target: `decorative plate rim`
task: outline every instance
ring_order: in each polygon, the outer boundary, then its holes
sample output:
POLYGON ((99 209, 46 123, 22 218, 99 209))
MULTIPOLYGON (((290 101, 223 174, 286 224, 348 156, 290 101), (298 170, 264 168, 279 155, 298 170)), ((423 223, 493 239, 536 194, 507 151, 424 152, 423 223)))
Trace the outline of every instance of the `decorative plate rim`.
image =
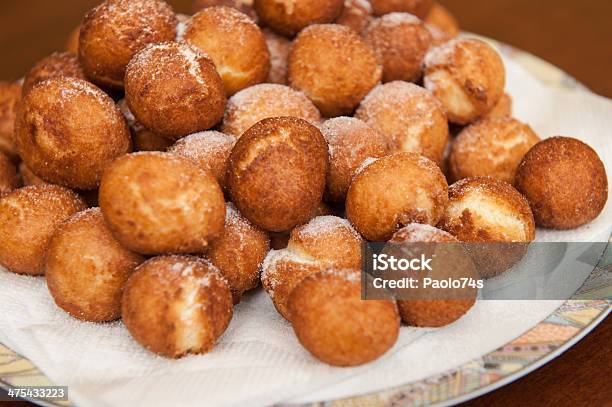
MULTIPOLYGON (((334 400, 305 404, 301 406, 332 406, 336 407, 360 405, 379 406, 411 405, 428 406, 448 406, 473 399, 519 379, 554 359, 577 343, 607 317, 612 309, 610 300, 582 300, 570 299, 543 320, 518 337, 499 348, 461 365, 430 377, 373 393, 334 400)), ((534 55, 491 39, 479 36, 497 47, 502 54, 518 63, 546 85, 558 88, 591 92, 586 87, 572 77, 548 62, 534 55)), ((30 361, 0 343, 0 388, 7 390, 14 387, 29 385, 52 385, 51 381, 30 361), (11 371, 11 364, 16 369, 11 371)), ((69 402, 56 402, 24 398, 29 402, 46 407, 61 407, 74 406, 69 402)), ((610 241, 604 251, 604 255, 610 248, 610 241)))

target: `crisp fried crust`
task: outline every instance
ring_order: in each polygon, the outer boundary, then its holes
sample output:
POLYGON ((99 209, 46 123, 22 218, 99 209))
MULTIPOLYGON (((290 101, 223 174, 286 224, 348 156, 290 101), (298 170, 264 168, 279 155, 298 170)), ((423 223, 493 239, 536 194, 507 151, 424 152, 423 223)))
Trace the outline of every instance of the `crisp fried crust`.
POLYGON ((105 224, 99 208, 93 208, 78 213, 62 224, 55 232, 50 242, 46 257, 45 270, 47 285, 57 305, 71 315, 82 320, 97 322, 110 321, 121 317, 121 298, 126 281, 137 266, 144 261, 143 257, 122 247, 114 238, 105 224))
POLYGON ((288 80, 291 86, 305 93, 315 104, 325 116, 332 117, 351 114, 355 108, 367 93, 382 79, 382 68, 373 49, 356 33, 348 27, 335 24, 316 24, 308 27, 300 32, 293 43, 289 57, 288 74, 288 80))
POLYGON ((206 8, 194 15, 189 21, 182 39, 204 51, 213 61, 223 81, 226 95, 230 96, 242 89, 255 84, 263 82, 267 77, 270 67, 270 57, 265 38, 259 27, 246 15, 233 8, 224 6, 206 8))
POLYGON ((106 0, 86 14, 82 23, 79 35, 79 44, 78 49, 80 62, 87 77, 97 84, 118 89, 123 89, 126 66, 134 55, 148 45, 161 42, 174 40, 176 36, 176 27, 178 22, 172 9, 164 0, 106 0))
POLYGON ((104 174, 99 191, 99 199, 101 210, 113 234, 124 247, 143 254, 184 253, 202 253, 214 238, 222 232, 225 218, 225 205, 222 190, 212 174, 201 169, 189 159, 171 154, 158 152, 142 152, 127 155, 115 161, 104 174))
POLYGON ((313 24, 332 23, 341 13, 344 6, 344 0, 292 0, 288 1, 266 0, 254 0, 254 6, 260 21, 263 25, 271 28, 278 33, 287 37, 292 37, 301 30, 313 24))
POLYGON ((197 354, 209 352, 228 326, 233 313, 231 292, 227 283, 215 266, 203 259, 190 256, 182 256, 173 255, 152 258, 139 266, 129 279, 125 287, 122 299, 122 320, 134 339, 148 350, 166 357, 177 358, 189 353, 197 354))
POLYGON ((78 195, 70 190, 59 186, 46 184, 26 187, 18 189, 0 198, 0 253, 0 264, 10 271, 20 274, 37 275, 44 275, 44 259, 50 239, 58 226, 77 212, 86 209, 86 205, 78 195))
POLYGON ((48 79, 58 77, 71 77, 86 80, 84 73, 79 62, 76 54, 65 52, 56 52, 41 60, 26 74, 22 87, 22 97, 28 93, 34 85, 48 79))
POLYGON ((114 159, 129 152, 132 146, 128 127, 123 116, 111 98, 98 88, 90 83, 80 79, 67 77, 55 77, 39 83, 32 88, 22 100, 15 124, 15 142, 20 155, 27 167, 39 177, 49 182, 77 189, 95 189, 99 184, 102 173, 114 159))
POLYGON ((332 270, 321 271, 303 279, 292 292, 289 298, 289 309, 292 317, 291 322, 300 343, 312 354, 323 362, 336 366, 354 366, 364 364, 378 358, 393 346, 398 337, 400 320, 395 302, 380 300, 362 301, 361 295, 360 272, 355 270, 332 270))
POLYGON ((379 158, 388 154, 388 142, 384 136, 359 119, 347 117, 337 117, 326 121, 319 127, 329 146, 330 158, 326 187, 326 199, 333 202, 344 202, 349 186, 356 171, 367 158, 379 158))
POLYGON ((367 239, 373 241, 387 241, 402 226, 415 222, 435 225, 441 219, 448 200, 448 186, 444 176, 436 164, 423 156, 413 153, 398 153, 378 159, 371 163, 355 176, 347 194, 346 207, 347 217, 355 228, 367 239))
POLYGON ((135 118, 147 128, 161 136, 177 139, 193 133, 211 128, 221 120, 226 106, 226 99, 221 78, 218 73, 212 60, 196 47, 185 43, 167 42, 147 46, 132 58, 126 69, 125 80, 126 101, 135 118))
POLYGON ((587 223, 596 218, 604 208, 608 195, 608 181, 604 165, 595 151, 584 143, 574 138, 558 136, 543 140, 537 144, 527 153, 518 167, 515 184, 519 190, 526 196, 533 211, 536 222, 539 226, 556 229, 572 229, 587 223))
POLYGON ((512 118, 506 117, 491 117, 479 121, 463 129, 457 137, 453 140, 449 158, 450 175, 453 180, 457 180, 470 177, 481 176, 490 176, 500 179, 509 183, 513 183, 516 170, 527 151, 540 140, 536 133, 532 130, 530 126, 512 118))
POLYGON ((213 241, 206 253, 206 257, 219 269, 221 273, 228 281, 234 299, 234 303, 238 303, 244 292, 255 288, 259 285, 262 262, 270 249, 270 240, 267 233, 250 223, 232 204, 228 203, 226 209, 225 227, 220 236, 213 241))
POLYGON ((278 232, 287 231, 309 219, 320 202, 323 194, 328 161, 328 147, 320 131, 306 121, 293 117, 276 117, 262 120, 245 132, 239 139, 231 153, 228 166, 227 183, 232 200, 243 215, 256 225, 267 231, 278 232))

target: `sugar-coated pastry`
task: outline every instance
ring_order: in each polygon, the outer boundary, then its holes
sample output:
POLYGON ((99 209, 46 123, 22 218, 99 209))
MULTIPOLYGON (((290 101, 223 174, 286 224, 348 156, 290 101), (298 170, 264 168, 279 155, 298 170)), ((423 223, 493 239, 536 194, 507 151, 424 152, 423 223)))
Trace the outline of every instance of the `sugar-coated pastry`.
POLYGON ((513 103, 512 98, 508 93, 504 93, 498 102, 492 110, 487 113, 484 117, 512 117, 512 107, 513 103))
POLYGON ((291 322, 294 330, 301 344, 314 356, 325 363, 336 366, 354 366, 364 364, 376 359, 388 351, 396 342, 399 332, 400 320, 395 302, 387 300, 361 300, 360 272, 356 270, 347 270, 329 269, 307 277, 300 282, 290 295, 288 305, 292 317, 291 322))
POLYGON ((381 57, 383 68, 383 82, 398 80, 413 82, 419 81, 422 76, 422 67, 425 56, 431 45, 432 41, 431 35, 426 26, 420 19, 409 13, 394 12, 375 19, 368 25, 363 34, 366 40, 381 57))
POLYGON ((333 23, 346 26, 352 29, 357 33, 361 33, 372 19, 373 10, 369 0, 344 0, 344 7, 342 12, 338 18, 333 23))
POLYGON ((540 140, 536 133, 532 130, 530 126, 512 118, 506 117, 495 117, 483 119, 463 129, 453 141, 449 159, 451 179, 456 180, 470 177, 483 176, 490 176, 500 179, 509 183, 513 183, 516 170, 527 151, 540 140))
POLYGON ((518 167, 515 180, 516 187, 528 200, 534 215, 536 224, 543 227, 555 229, 573 229, 591 221, 599 215, 605 206, 608 196, 608 182, 605 168, 600 158, 592 148, 579 140, 569 137, 557 136, 541 141, 530 149, 518 167))
MULTIPOLYGON (((424 252, 431 251, 438 256, 432 258, 432 271, 428 271, 425 275, 419 275, 420 271, 407 274, 421 282, 423 277, 434 279, 440 281, 447 279, 478 278, 473 264, 469 256, 461 246, 459 240, 447 232, 426 224, 412 223, 397 231, 389 241, 396 250, 404 248, 409 251, 424 252)), ((428 289, 421 284, 418 288, 409 288, 410 298, 397 300, 399 312, 403 322, 409 326, 432 327, 441 327, 454 322, 467 313, 475 303, 478 290, 474 287, 467 286, 456 289, 442 289, 438 288, 428 289)))
POLYGON ((251 223, 237 210, 233 204, 227 203, 226 210, 225 226, 221 235, 212 242, 205 256, 218 268, 220 272, 227 280, 233 295, 234 303, 238 303, 243 293, 259 286, 261 265, 270 248, 270 240, 266 233, 251 223))
POLYGON ((374 10, 374 15, 380 16, 394 12, 406 12, 414 15, 420 18, 424 18, 429 12, 433 4, 433 0, 369 0, 374 10))
POLYGON ((287 82, 287 67, 289 54, 291 45, 291 41, 284 37, 279 35, 268 29, 263 29, 262 31, 264 35, 269 53, 270 57, 270 69, 268 73, 268 76, 265 82, 269 83, 286 84, 287 82))
POLYGON ((221 120, 225 109, 226 101, 223 84, 212 60, 196 47, 185 43, 168 42, 148 46, 136 54, 127 66, 125 78, 126 101, 133 114, 145 127, 162 136, 177 139, 193 133, 211 128, 221 120))
POLYGON ((233 8, 225 6, 217 6, 204 9, 191 17, 187 24, 182 39, 204 51, 213 61, 217 70, 223 81, 226 95, 230 96, 244 88, 263 82, 267 77, 270 67, 270 57, 265 38, 259 27, 245 14, 233 8))
POLYGON ((490 177, 474 177, 460 180, 449 187, 449 201, 443 217, 440 222, 440 227, 464 242, 531 242, 535 237, 535 226, 532 213, 526 199, 514 188, 506 182, 490 177))
POLYGON ((100 322, 121 318, 121 299, 125 283, 136 267, 144 261, 143 257, 122 247, 115 239, 106 225, 99 208, 92 208, 76 214, 59 226, 50 240, 45 263, 45 272, 47 285, 57 305, 75 318, 87 321, 100 322))
POLYGON ((470 123, 485 115, 496 106, 503 94, 505 83, 505 70, 501 57, 491 46, 481 40, 470 38, 460 38, 448 42, 430 50, 425 59, 424 86, 434 94, 442 103, 447 113, 449 121, 463 125, 470 123))
POLYGON ((223 229, 225 214, 225 205, 222 190, 212 174, 201 169, 189 159, 168 153, 154 152, 141 152, 124 156, 114 161, 104 174, 99 191, 99 203, 105 219, 114 236, 124 247, 142 254, 187 253, 203 253, 212 240, 220 235, 223 229))
POLYGON ((326 187, 326 199, 335 202, 343 202, 353 177, 356 171, 366 159, 383 157, 388 154, 388 144, 385 137, 359 119, 348 117, 336 117, 323 122, 320 129, 329 146, 329 164, 326 187))
POLYGON ((288 81, 291 86, 305 93, 319 109, 323 115, 330 117, 351 114, 355 108, 367 93, 382 79, 382 68, 373 49, 354 31, 348 27, 336 24, 317 24, 308 27, 300 32, 292 44, 288 67, 288 81))
POLYGON ((17 152, 13 138, 15 118, 16 118, 17 107, 21 99, 22 85, 17 83, 0 82, 0 151, 6 154, 12 159, 17 158, 17 152))
POLYGON ((16 167, 7 155, 0 151, 0 196, 9 192, 15 189, 19 186, 19 179, 16 167))
POLYGON ((50 238, 60 224, 74 214, 86 208, 85 204, 79 196, 71 190, 55 185, 39 185, 20 188, 0 197, 0 252, 0 265, 11 271, 19 274, 44 275, 44 260, 50 238))
MULTIPOLYGON (((291 231, 287 232, 282 232, 278 233, 272 232, 269 233, 270 239, 270 245, 272 249, 277 250, 283 249, 287 247, 289 240, 291 231)), ((311 215, 310 219, 314 218, 318 216, 328 216, 336 214, 333 208, 332 208, 324 202, 320 202, 311 215)))
POLYGON ((354 177, 348 192, 346 202, 346 215, 354 228, 367 239, 373 241, 387 241, 400 227, 414 222, 435 225, 442 218, 448 199, 446 179, 437 165, 432 161, 418 154, 403 152, 367 162, 354 177))
POLYGON ((39 177, 48 182, 78 189, 95 189, 98 185, 103 172, 114 159, 130 151, 132 147, 129 130, 124 118, 112 99, 104 92, 92 84, 80 79, 68 77, 56 77, 37 84, 23 98, 15 124, 15 142, 23 162, 39 177))
POLYGON ((460 33, 459 25, 455 17, 444 6, 437 2, 434 3, 424 19, 425 23, 432 28, 435 33, 434 37, 439 40, 447 41, 457 37, 460 33))
POLYGON ((328 163, 328 147, 322 134, 316 127, 301 119, 293 117, 277 117, 262 120, 248 130, 239 138, 230 155, 227 173, 227 184, 232 201, 246 218, 262 229, 273 232, 285 232, 308 220, 321 201, 325 186, 325 180, 328 163))
POLYGON ((88 78, 97 84, 122 90, 126 66, 133 56, 147 45, 161 42, 174 40, 176 36, 177 19, 171 7, 164 0, 105 0, 86 14, 82 23, 79 36, 79 59, 84 71, 88 78))
POLYGON ((286 116, 297 117, 316 125, 321 119, 319 111, 313 103, 301 92, 284 85, 274 84, 260 84, 242 90, 229 99, 221 129, 225 133, 239 137, 254 124, 266 118, 286 116))
POLYGON ((232 149, 236 141, 236 137, 216 131, 204 131, 206 132, 195 133, 179 140, 172 146, 168 150, 168 152, 188 158, 194 161, 199 167, 212 173, 221 187, 225 189, 225 183, 227 163, 232 149))
POLYGON ((35 185, 47 184, 49 183, 34 174, 22 161, 19 165, 19 174, 24 186, 35 185))
POLYGON ((266 257, 262 266, 262 285, 271 298, 278 312, 285 318, 291 320, 287 306, 287 302, 292 291, 299 282, 307 276, 331 267, 342 269, 352 269, 359 270, 361 266, 361 257, 363 240, 346 219, 333 216, 319 216, 314 218, 307 223, 294 229, 291 233, 287 247, 283 249, 270 251, 266 257))
POLYGON ((210 7, 220 6, 224 6, 231 7, 245 14, 255 22, 257 22, 258 18, 253 6, 253 0, 194 0, 192 6, 193 15, 204 9, 210 7))
POLYGON ((22 87, 22 97, 29 92, 34 85, 48 79, 58 77, 72 77, 85 80, 85 75, 79 62, 76 54, 65 52, 56 52, 44 58, 34 65, 26 75, 22 87))
POLYGON ((441 165, 444 158, 445 149, 448 143, 449 136, 448 123, 444 112, 440 104, 429 91, 411 83, 400 81, 394 81, 376 87, 363 99, 354 117, 361 119, 380 133, 387 137, 391 152, 413 152, 421 154, 441 165))
POLYGON ((232 298, 229 286, 216 267, 206 260, 197 257, 173 255, 155 257, 140 265, 130 277, 125 287, 122 299, 122 320, 132 337, 141 345, 150 351, 166 357, 178 358, 188 354, 200 354, 210 352, 229 324, 233 313, 232 298))
POLYGON ((133 147, 134 151, 164 151, 173 144, 173 140, 154 133, 142 125, 135 117, 129 108, 125 99, 121 99, 117 104, 129 127, 132 138, 133 147))
POLYGON ((261 23, 265 26, 269 27, 278 33, 287 37, 292 37, 306 27, 315 24, 330 23, 340 16, 344 6, 344 0, 293 0, 290 2, 280 2, 276 0, 254 0, 254 7, 261 23))

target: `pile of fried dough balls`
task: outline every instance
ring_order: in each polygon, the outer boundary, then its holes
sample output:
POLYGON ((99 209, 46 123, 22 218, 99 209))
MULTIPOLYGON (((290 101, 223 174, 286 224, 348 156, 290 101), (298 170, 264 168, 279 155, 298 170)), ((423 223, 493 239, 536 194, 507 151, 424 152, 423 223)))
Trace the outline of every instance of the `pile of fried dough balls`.
POLYGON ((45 277, 51 294, 58 306, 79 320, 100 322, 121 319, 135 340, 150 351, 172 358, 211 351, 232 319, 233 306, 261 283, 279 312, 291 324, 301 344, 320 361, 337 366, 361 365, 377 358, 394 346, 401 324, 436 328, 456 321, 472 307, 476 297, 455 300, 405 301, 361 299, 361 250, 363 242, 531 242, 536 228, 573 229, 596 218, 607 200, 607 175, 596 152, 578 139, 558 136, 541 140, 529 126, 511 117, 511 97, 504 93, 505 71, 501 58, 491 46, 477 39, 459 37, 457 22, 441 5, 425 0, 253 0, 196 0, 194 16, 177 15, 163 0, 107 0, 88 12, 68 43, 68 51, 55 53, 39 61, 20 82, 0 84, 0 265, 17 274, 45 277), (459 133, 451 138, 449 124, 459 133))

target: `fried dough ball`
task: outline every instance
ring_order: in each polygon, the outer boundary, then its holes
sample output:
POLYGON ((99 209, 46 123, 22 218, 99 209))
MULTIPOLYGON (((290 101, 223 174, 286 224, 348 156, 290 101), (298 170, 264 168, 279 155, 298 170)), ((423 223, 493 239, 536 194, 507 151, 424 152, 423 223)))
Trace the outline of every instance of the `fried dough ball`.
POLYGON ((450 174, 453 180, 479 176, 490 176, 500 179, 509 183, 513 183, 516 170, 523 157, 531 147, 541 140, 530 126, 512 118, 506 117, 497 118, 493 117, 481 120, 463 129, 453 141, 449 159, 450 174))
POLYGON ((82 23, 79 38, 79 58, 86 76, 97 84, 118 89, 123 89, 124 76, 127 64, 135 54, 150 44, 174 40, 176 36, 177 19, 171 7, 164 0, 106 0, 86 14, 82 23))
POLYGON ((221 187, 225 189, 225 183, 227 164, 231 151, 236 142, 236 137, 216 131, 207 131, 193 134, 179 140, 171 147, 168 150, 168 152, 188 158, 194 161, 201 169, 210 171, 215 177, 221 187))
POLYGON ((216 267, 206 260, 190 256, 173 255, 153 258, 140 265, 130 277, 125 287, 122 299, 122 320, 132 336, 140 345, 153 352, 166 357, 178 358, 188 354, 200 354, 209 352, 226 329, 232 317, 233 312, 231 292, 227 283, 216 267))
POLYGON ((422 76, 422 67, 425 56, 431 45, 432 41, 431 35, 423 22, 412 14, 395 12, 375 19, 368 25, 363 34, 366 40, 381 57, 383 68, 383 82, 388 82, 396 80, 401 80, 411 82, 418 82, 422 76))
POLYGON ((447 40, 457 37, 460 33, 459 25, 455 17, 444 6, 435 1, 431 8, 425 17, 424 22, 439 32, 440 38, 443 36, 447 40))
POLYGON ((264 35, 256 24, 246 15, 230 7, 221 6, 206 8, 194 15, 187 25, 182 39, 204 51, 213 61, 219 74, 223 81, 226 95, 230 96, 242 89, 255 84, 263 82, 267 77, 270 66, 270 57, 264 35))
POLYGON ((240 91, 229 99, 221 130, 225 133, 240 137, 245 131, 258 122, 266 118, 286 116, 297 117, 316 125, 321 119, 319 111, 313 103, 302 93, 287 86, 276 84, 259 84, 240 91))
POLYGON ((164 151, 173 144, 173 140, 157 134, 149 130, 140 123, 135 117, 129 108, 125 99, 121 99, 117 104, 129 127, 133 143, 134 151, 164 151))
POLYGON ((105 224, 99 208, 93 208, 78 213, 62 224, 55 232, 50 241, 46 257, 45 274, 49 290, 58 306, 74 317, 86 321, 99 322, 115 320, 121 317, 121 298, 125 283, 136 267, 144 261, 143 257, 122 247, 114 238, 105 224))
POLYGON ((85 80, 86 79, 76 54, 64 52, 56 52, 41 60, 26 74, 22 87, 22 98, 30 91, 33 86, 50 78, 63 77, 72 77, 85 80))
POLYGON ((221 78, 217 72, 213 61, 205 54, 195 47, 184 43, 169 42, 148 46, 134 56, 126 68, 125 87, 127 104, 139 122, 152 131, 165 137, 177 139, 193 133, 211 128, 223 117, 226 101, 221 78))
POLYGON ((78 54, 79 43, 80 31, 81 27, 79 24, 79 26, 72 30, 68 37, 66 41, 65 50, 66 52, 74 54, 78 54))
POLYGON ((254 0, 254 7, 262 24, 287 37, 292 37, 306 27, 315 24, 330 23, 340 16, 344 6, 344 0, 292 0, 289 2, 282 2, 275 0, 254 0))
POLYGON ((351 181, 356 171, 367 158, 379 158, 388 154, 388 146, 386 138, 359 119, 347 117, 337 117, 326 121, 319 127, 329 146, 329 163, 326 186, 326 198, 334 202, 344 202, 351 181))
POLYGON ((23 182, 24 186, 48 184, 49 183, 36 176, 22 161, 19 165, 19 173, 23 182))
MULTIPOLYGON (((285 232, 279 233, 269 232, 270 240, 270 245, 272 249, 277 250, 287 248, 290 236, 290 232, 285 232)), ((314 218, 318 216, 326 216, 335 214, 334 210, 324 202, 320 202, 316 209, 312 212, 310 219, 314 218)))
POLYGON ((556 229, 572 229, 587 223, 596 218, 604 208, 608 197, 608 182, 605 168, 599 156, 591 147, 575 138, 557 136, 544 140, 533 146, 525 156, 518 167, 515 182, 516 187, 528 200, 538 226, 556 229))
POLYGON ((268 29, 264 29, 263 32, 266 42, 270 57, 270 68, 266 82, 271 83, 275 83, 285 85, 287 82, 287 66, 291 43, 288 39, 279 35, 268 29))
POLYGON ((437 100, 426 90, 414 84, 400 81, 394 81, 375 87, 361 103, 356 112, 355 117, 362 120, 380 133, 387 137, 391 152, 414 152, 419 153, 434 161, 440 165, 444 159, 444 153, 449 137, 448 125, 445 113, 437 100))
POLYGON ((346 202, 346 211, 347 217, 356 230, 370 241, 387 241, 400 227, 414 222, 435 225, 441 219, 448 200, 446 179, 437 164, 416 153, 398 153, 375 160, 364 167, 355 175, 348 191, 346 202))
POLYGON ((513 102, 511 97, 508 93, 504 93, 499 101, 491 111, 487 113, 484 117, 512 117, 512 108, 513 102))
POLYGON ((470 242, 466 247, 472 258, 480 275, 484 278, 494 277, 506 271, 525 255, 528 243, 535 239, 535 223, 527 200, 509 184, 499 179, 488 177, 474 177, 460 180, 449 187, 449 202, 443 217, 438 226, 464 242, 470 242))
MULTIPOLYGON (((426 277, 442 281, 448 278, 458 279, 465 278, 478 279, 473 263, 456 238, 448 233, 429 225, 413 223, 406 226, 395 233, 390 241, 395 247, 424 252, 430 250, 434 252, 432 267, 433 271, 427 272, 426 277)), ((410 299, 401 299, 397 301, 399 312, 403 322, 409 326, 430 327, 441 327, 456 321, 468 312, 475 303, 478 290, 470 287, 455 289, 428 289, 420 285, 418 289, 410 288, 410 299)), ((413 278, 422 279, 422 272, 411 272, 413 278)))
POLYGON ((395 302, 386 300, 361 300, 360 272, 356 270, 331 270, 322 271, 303 279, 291 293, 288 306, 292 317, 291 322, 294 330, 301 344, 319 360, 334 366, 354 366, 364 364, 376 359, 389 350, 396 343, 399 332, 400 320, 395 302))
POLYGON ((308 96, 325 116, 330 117, 351 114, 355 108, 363 98, 382 78, 382 68, 373 49, 356 33, 348 27, 335 24, 311 25, 300 32, 292 44, 288 67, 288 81, 292 87, 302 91, 308 96))
POLYGON ((335 20, 335 24, 338 24, 346 26, 352 29, 357 33, 361 33, 372 19, 373 10, 369 0, 344 0, 344 7, 342 12, 339 17, 335 20))
POLYGON ((231 289, 235 305, 239 302, 243 293, 257 287, 259 283, 261 266, 270 248, 270 240, 266 233, 249 222, 232 204, 228 203, 226 209, 225 227, 220 236, 212 242, 206 256, 220 271, 227 280, 231 289))
POLYGON ((433 0, 369 0, 373 8, 375 16, 380 16, 394 12, 406 12, 414 15, 422 19, 428 14, 433 4, 433 0))
POLYGON ((231 7, 245 14, 252 20, 257 23, 258 18, 253 6, 253 0, 194 0, 192 6, 193 15, 204 9, 209 7, 220 6, 224 6, 231 7))
POLYGON ((44 260, 49 241, 56 228, 64 221, 79 211, 86 209, 85 204, 77 194, 65 188, 54 185, 29 186, 15 190, 10 193, 0 197, 0 252, 0 264, 10 271, 20 274, 35 275, 44 275, 44 260))
POLYGON ((201 169, 189 159, 168 153, 152 152, 142 152, 127 155, 114 161, 104 174, 99 191, 99 201, 102 212, 109 227, 119 242, 128 249, 144 254, 179 253, 202 253, 214 238, 220 235, 223 229, 225 214, 225 205, 222 191, 212 174, 201 169))
POLYGON ((440 228, 450 233, 462 241, 467 242, 531 242, 535 237, 535 226, 532 213, 526 199, 508 183, 491 177, 474 177, 460 180, 449 187, 449 202, 439 225, 440 228))
POLYGON ((26 165, 38 176, 48 182, 78 189, 94 189, 98 186, 102 173, 111 161, 131 150, 131 141, 128 127, 121 113, 111 98, 98 88, 88 82, 76 78, 58 77, 40 83, 30 90, 22 101, 15 124, 15 142, 21 157, 26 165))
POLYGON ((19 186, 19 178, 17 172, 17 170, 15 166, 8 156, 1 152, 0 153, 0 196, 9 192, 15 189, 19 186))
POLYGON ((271 298, 278 312, 286 319, 290 321, 290 314, 287 307, 287 302, 292 291, 302 279, 321 270, 331 267, 342 269, 354 269, 359 270, 361 266, 361 254, 363 240, 346 219, 333 216, 319 216, 314 218, 306 224, 294 229, 290 236, 287 248, 279 250, 273 250, 268 253, 262 266, 262 285, 271 298))
POLYGON ((21 98, 22 84, 4 82, 0 82, 0 151, 6 154, 12 159, 17 158, 17 153, 13 137, 17 107, 21 98))
POLYGON ((491 46, 481 40, 460 38, 448 42, 429 51, 425 59, 424 85, 443 105, 451 122, 463 125, 473 122, 493 109, 503 95, 505 83, 505 70, 501 57, 491 46))
POLYGON ((233 202, 244 216, 256 225, 267 231, 278 232, 287 231, 308 220, 321 201, 325 186, 325 179, 328 163, 328 146, 318 129, 304 120, 293 117, 276 117, 262 120, 245 132, 235 145, 230 155, 227 173, 227 185, 233 202))

